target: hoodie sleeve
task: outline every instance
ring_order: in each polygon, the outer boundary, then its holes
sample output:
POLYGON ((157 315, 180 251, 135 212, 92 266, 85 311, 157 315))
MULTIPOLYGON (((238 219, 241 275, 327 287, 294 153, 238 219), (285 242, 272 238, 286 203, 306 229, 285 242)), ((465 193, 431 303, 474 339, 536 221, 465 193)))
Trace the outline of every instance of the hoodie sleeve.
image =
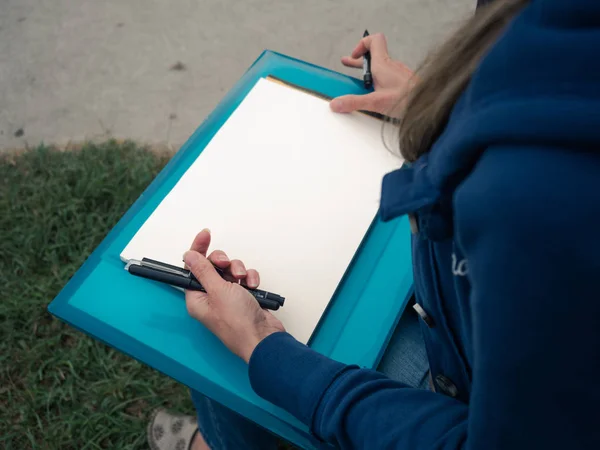
POLYGON ((255 392, 303 420, 319 438, 343 448, 460 449, 600 448, 600 432, 597 409, 600 404, 600 388, 595 379, 600 370, 600 181, 600 155, 569 150, 509 147, 488 149, 455 194, 455 236, 469 263, 469 275, 472 288, 471 303, 474 330, 473 385, 470 405, 429 391, 415 389, 390 380, 375 371, 340 364, 310 350, 283 332, 270 336, 257 347, 250 361, 250 379, 255 392))
POLYGON ((341 364, 317 353, 285 333, 276 333, 263 340, 255 350, 250 361, 249 371, 252 387, 259 395, 293 414, 309 426, 312 432, 319 438, 343 449, 377 449, 390 448, 431 449, 440 438, 452 448, 458 448, 466 432, 467 406, 453 399, 426 390, 416 389, 389 379, 379 372, 341 364))

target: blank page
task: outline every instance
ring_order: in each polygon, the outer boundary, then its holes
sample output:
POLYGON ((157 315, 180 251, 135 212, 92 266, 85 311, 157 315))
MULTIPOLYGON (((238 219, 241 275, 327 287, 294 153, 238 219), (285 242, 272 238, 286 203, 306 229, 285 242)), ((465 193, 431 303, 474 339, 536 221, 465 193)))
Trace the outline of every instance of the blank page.
POLYGON ((386 149, 381 138, 382 122, 359 113, 343 115, 331 112, 327 101, 287 86, 261 78, 250 92, 136 234, 120 255, 124 261, 146 257, 182 267, 182 254, 188 249, 195 235, 204 227, 212 230, 212 249, 224 250, 230 258, 243 260, 248 268, 257 268, 261 277, 261 288, 286 297, 284 307, 274 313, 294 337, 304 343, 308 341, 378 210, 382 175, 400 166, 401 160, 386 149))

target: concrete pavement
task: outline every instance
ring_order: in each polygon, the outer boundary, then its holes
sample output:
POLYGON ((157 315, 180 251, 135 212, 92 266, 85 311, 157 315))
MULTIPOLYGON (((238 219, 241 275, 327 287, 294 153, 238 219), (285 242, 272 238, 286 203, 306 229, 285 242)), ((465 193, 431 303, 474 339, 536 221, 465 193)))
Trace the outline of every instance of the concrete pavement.
POLYGON ((366 27, 372 32, 382 31, 387 34, 391 54, 414 68, 427 51, 473 11, 475 0, 250 0, 0 0, 0 149, 37 145, 42 142, 60 145, 85 139, 128 138, 152 144, 181 145, 258 55, 266 48, 351 74, 339 62, 339 57, 352 49, 366 27))

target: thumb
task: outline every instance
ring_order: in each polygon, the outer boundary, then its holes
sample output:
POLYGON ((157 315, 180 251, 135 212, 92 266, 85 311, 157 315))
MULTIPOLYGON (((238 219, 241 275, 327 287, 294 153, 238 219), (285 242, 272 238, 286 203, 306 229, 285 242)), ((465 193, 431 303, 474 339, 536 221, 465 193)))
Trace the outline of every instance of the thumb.
POLYGON ((389 101, 386 94, 379 92, 373 92, 365 95, 347 95, 335 98, 330 103, 330 107, 332 111, 340 113, 349 113, 354 111, 363 110, 385 114, 389 106, 389 101))
POLYGON ((218 273, 210 261, 200 253, 191 250, 184 253, 184 261, 192 273, 202 285, 208 294, 215 292, 221 284, 226 282, 218 273))

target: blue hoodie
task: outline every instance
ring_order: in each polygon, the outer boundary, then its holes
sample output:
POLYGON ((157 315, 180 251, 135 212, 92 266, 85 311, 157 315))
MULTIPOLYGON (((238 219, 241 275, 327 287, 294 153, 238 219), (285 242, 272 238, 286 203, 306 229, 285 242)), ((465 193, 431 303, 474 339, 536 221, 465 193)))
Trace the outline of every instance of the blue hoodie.
POLYGON ((413 246, 416 300, 431 320, 421 323, 436 392, 415 389, 389 379, 375 371, 344 365, 316 353, 283 332, 269 336, 254 350, 249 367, 251 383, 257 393, 303 420, 319 438, 344 448, 453 449, 600 449, 600 2, 593 0, 533 0, 513 21, 481 63, 453 110, 446 128, 433 147, 410 168, 391 173, 384 178, 380 213, 385 220, 411 213, 416 224, 413 246))

